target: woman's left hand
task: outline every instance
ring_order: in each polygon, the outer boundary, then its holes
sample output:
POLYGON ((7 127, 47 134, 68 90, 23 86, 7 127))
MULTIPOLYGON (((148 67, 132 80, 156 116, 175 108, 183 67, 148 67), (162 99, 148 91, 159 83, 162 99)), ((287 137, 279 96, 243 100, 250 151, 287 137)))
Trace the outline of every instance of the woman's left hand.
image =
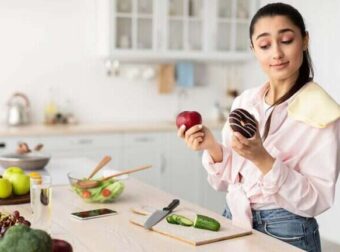
POLYGON ((265 174, 270 171, 275 160, 266 150, 263 146, 261 137, 257 130, 255 134, 252 138, 247 138, 237 132, 233 132, 231 144, 232 149, 236 152, 241 156, 249 160, 253 163, 260 169, 263 174, 265 174))

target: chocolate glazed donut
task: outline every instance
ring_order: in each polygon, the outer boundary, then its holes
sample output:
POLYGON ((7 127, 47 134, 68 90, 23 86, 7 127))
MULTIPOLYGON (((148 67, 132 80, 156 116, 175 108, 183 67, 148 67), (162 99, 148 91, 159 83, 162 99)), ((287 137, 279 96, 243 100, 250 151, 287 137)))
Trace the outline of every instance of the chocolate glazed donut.
POLYGON ((247 138, 250 138, 255 135, 257 128, 257 123, 255 117, 252 115, 247 111, 243 109, 239 108, 232 111, 229 115, 229 124, 233 131, 238 132, 247 138))

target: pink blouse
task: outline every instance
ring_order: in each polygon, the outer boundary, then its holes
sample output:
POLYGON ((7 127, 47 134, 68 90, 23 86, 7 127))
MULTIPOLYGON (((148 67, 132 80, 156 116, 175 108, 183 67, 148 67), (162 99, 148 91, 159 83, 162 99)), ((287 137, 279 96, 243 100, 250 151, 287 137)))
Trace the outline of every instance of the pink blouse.
MULTIPOLYGON (((277 208, 283 208, 295 214, 307 217, 312 217, 320 214, 329 208, 333 203, 337 178, 339 173, 340 163, 339 145, 340 141, 340 120, 336 120, 325 128, 317 128, 298 121, 288 116, 287 108, 294 96, 276 107, 272 115, 270 130, 268 136, 262 144, 275 159, 272 169, 267 174, 263 176, 259 169, 251 162, 240 156, 231 149, 230 145, 232 133, 226 122, 222 134, 223 160, 219 163, 214 163, 208 152, 204 151, 202 161, 208 175, 208 181, 215 190, 227 192, 226 200, 233 216, 233 223, 244 228, 251 228, 252 209, 277 208), (240 182, 240 172, 242 179, 240 182)), ((259 132, 263 132, 266 119, 263 100, 267 85, 248 90, 234 100, 232 109, 243 108, 253 114, 259 123, 259 132)))

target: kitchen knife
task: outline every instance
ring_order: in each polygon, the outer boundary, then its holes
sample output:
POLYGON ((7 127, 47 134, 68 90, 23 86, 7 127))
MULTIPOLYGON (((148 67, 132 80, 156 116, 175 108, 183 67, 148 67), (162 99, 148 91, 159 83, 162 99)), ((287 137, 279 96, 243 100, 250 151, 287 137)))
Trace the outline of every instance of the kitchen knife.
POLYGON ((146 221, 144 224, 144 228, 149 229, 160 221, 173 211, 179 204, 181 202, 177 199, 175 199, 166 207, 162 209, 164 210, 157 210, 153 213, 151 215, 146 221))

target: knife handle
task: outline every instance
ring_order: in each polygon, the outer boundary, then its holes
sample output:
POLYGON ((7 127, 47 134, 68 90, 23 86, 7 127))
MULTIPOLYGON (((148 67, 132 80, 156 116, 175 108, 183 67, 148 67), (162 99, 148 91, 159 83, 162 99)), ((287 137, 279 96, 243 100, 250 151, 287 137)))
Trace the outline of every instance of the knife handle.
POLYGON ((176 208, 180 203, 181 202, 177 199, 175 199, 166 207, 162 209, 165 211, 173 212, 171 211, 176 208))

